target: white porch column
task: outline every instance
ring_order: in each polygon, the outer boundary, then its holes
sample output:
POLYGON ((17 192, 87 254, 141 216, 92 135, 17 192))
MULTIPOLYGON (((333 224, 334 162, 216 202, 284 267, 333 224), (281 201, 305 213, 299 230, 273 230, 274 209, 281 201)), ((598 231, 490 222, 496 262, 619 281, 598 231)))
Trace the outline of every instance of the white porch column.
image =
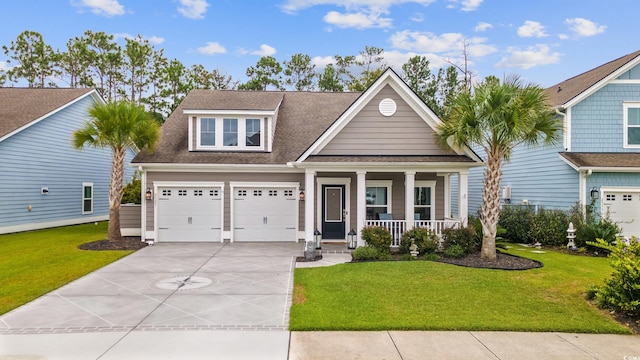
POLYGON ((468 170, 459 172, 459 189, 458 194, 459 192, 458 217, 462 222, 462 226, 467 226, 468 214, 468 170))
POLYGON ((356 224, 356 231, 358 235, 357 246, 364 246, 364 242, 361 236, 361 232, 365 225, 366 215, 366 171, 357 171, 357 202, 356 213, 357 217, 356 224))
POLYGON ((307 169, 305 172, 305 241, 314 241, 314 237, 315 225, 314 221, 315 197, 315 171, 307 169))
POLYGON ((415 226, 414 211, 415 213, 414 206, 415 178, 416 172, 414 171, 405 171, 405 217, 406 231, 411 229, 415 226))

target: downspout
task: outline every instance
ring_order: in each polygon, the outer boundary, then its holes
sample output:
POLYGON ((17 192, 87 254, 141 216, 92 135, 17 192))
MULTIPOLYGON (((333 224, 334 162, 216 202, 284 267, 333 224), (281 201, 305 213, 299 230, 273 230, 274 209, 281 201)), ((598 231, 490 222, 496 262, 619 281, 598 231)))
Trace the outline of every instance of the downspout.
MULTIPOLYGON (((580 204, 586 208, 587 204, 586 193, 586 187, 587 189, 586 183, 587 177, 591 176, 592 174, 592 169, 589 169, 585 172, 579 171, 580 176, 580 180, 579 189, 580 192, 579 197, 580 204)), ((584 215, 586 219, 586 211, 584 215)))
POLYGON ((570 135, 568 129, 567 118, 567 114, 561 111, 559 107, 555 107, 555 113, 563 117, 563 128, 562 126, 563 134, 563 147, 565 151, 570 151, 571 146, 570 145, 570 135))

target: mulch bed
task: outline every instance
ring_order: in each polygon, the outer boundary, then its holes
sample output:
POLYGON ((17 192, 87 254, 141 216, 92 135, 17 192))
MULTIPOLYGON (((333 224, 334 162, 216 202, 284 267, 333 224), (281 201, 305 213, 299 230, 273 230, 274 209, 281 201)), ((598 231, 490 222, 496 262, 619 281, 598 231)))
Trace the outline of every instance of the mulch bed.
POLYGON ((138 250, 149 245, 145 242, 141 241, 141 237, 125 237, 120 241, 100 240, 79 245, 78 248, 82 250, 138 250))
POLYGON ((517 256, 501 253, 497 253, 497 259, 494 261, 485 260, 480 258, 480 253, 473 253, 460 258, 442 258, 436 261, 462 266, 477 268, 482 268, 506 270, 524 270, 542 267, 542 263, 537 261, 517 256))

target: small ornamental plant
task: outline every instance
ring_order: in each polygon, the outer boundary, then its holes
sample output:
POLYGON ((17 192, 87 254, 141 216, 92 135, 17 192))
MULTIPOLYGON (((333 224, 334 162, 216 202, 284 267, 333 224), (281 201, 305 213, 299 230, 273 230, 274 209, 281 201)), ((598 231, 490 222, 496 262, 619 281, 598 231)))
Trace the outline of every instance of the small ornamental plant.
POLYGON ((615 244, 611 244, 605 240, 599 238, 594 242, 587 242, 589 245, 609 251, 609 261, 613 269, 613 271, 610 278, 606 279, 603 285, 593 287, 588 291, 588 295, 594 300, 599 307, 607 309, 626 312, 636 316, 640 315, 640 241, 635 236, 627 239, 619 238, 615 241, 615 244))
POLYGON ((367 226, 362 229, 361 234, 363 240, 365 241, 367 245, 376 249, 381 253, 389 253, 392 242, 392 238, 391 234, 387 228, 379 226, 367 226))

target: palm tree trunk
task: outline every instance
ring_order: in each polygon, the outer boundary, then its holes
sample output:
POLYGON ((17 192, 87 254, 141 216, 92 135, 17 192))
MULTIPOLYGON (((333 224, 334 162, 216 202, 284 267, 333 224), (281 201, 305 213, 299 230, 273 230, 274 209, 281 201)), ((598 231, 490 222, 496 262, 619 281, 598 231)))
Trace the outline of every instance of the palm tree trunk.
POLYGON ((122 239, 120 223, 120 208, 123 190, 124 164, 126 149, 125 147, 111 149, 113 154, 109 193, 109 204, 110 208, 109 215, 108 234, 107 236, 109 241, 121 241, 122 239))
POLYGON ((483 240, 481 250, 481 258, 487 260, 497 260, 496 249, 496 245, 495 241, 500 208, 499 203, 500 199, 499 197, 501 174, 501 164, 502 156, 498 150, 493 150, 488 154, 487 165, 484 176, 483 201, 481 212, 481 221, 483 229, 483 240))

